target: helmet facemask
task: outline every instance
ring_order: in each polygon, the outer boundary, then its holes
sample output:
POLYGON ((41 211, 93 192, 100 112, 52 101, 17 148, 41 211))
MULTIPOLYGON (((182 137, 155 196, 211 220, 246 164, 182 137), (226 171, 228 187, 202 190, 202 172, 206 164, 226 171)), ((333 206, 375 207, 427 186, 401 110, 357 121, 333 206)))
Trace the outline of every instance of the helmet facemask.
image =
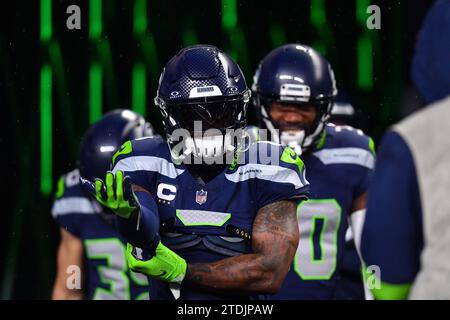
POLYGON ((299 102, 286 100, 266 98, 260 94, 256 94, 254 103, 259 109, 259 115, 261 124, 269 130, 271 140, 277 143, 291 147, 297 154, 301 154, 311 148, 316 143, 320 136, 330 115, 331 108, 333 104, 333 98, 319 99, 312 102, 299 102), (316 111, 316 116, 312 124, 302 124, 286 126, 274 120, 271 116, 270 107, 273 102, 285 103, 287 102, 294 105, 303 103, 314 104, 316 111))
POLYGON ((199 99, 184 103, 177 104, 171 103, 166 103, 160 99, 156 99, 156 103, 160 108, 164 121, 169 146, 171 150, 172 157, 176 163, 184 162, 188 164, 192 161, 196 164, 211 164, 215 163, 222 164, 225 157, 233 157, 235 151, 241 148, 245 139, 246 129, 246 115, 247 107, 250 96, 250 91, 246 91, 244 94, 232 97, 216 97, 205 99, 199 99))

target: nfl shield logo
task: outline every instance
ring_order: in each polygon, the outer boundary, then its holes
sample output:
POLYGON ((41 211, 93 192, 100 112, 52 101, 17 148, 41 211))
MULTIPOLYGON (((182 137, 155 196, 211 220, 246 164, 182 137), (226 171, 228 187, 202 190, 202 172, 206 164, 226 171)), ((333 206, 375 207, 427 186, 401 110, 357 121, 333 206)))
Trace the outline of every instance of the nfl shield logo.
POLYGON ((196 202, 201 205, 206 202, 207 198, 207 191, 204 191, 203 189, 199 191, 196 191, 196 202))

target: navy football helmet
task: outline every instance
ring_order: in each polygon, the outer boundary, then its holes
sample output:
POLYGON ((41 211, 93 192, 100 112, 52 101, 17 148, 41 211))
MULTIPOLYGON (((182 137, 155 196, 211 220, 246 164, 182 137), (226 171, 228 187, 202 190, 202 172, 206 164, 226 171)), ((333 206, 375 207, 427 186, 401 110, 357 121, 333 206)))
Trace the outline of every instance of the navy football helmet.
POLYGON ((272 50, 261 62, 254 76, 252 90, 254 94, 253 102, 262 128, 269 129, 270 139, 278 143, 291 146, 298 152, 304 151, 315 143, 323 130, 332 108, 337 92, 333 70, 327 60, 319 53, 309 46, 298 44, 288 44, 272 50), (270 106, 274 101, 282 104, 299 105, 304 104, 316 106, 317 115, 312 126, 305 127, 299 124, 298 130, 280 131, 281 126, 270 117, 270 106))
POLYGON ((206 160, 217 159, 236 149, 241 141, 236 132, 245 132, 247 105, 250 99, 251 92, 247 87, 245 79, 238 65, 225 53, 213 46, 207 45, 195 45, 183 49, 167 63, 161 74, 155 103, 160 109, 169 146, 174 160, 184 160, 189 155, 206 160), (176 145, 181 146, 178 150, 176 145), (234 135, 230 133, 233 129, 234 135), (177 132, 177 129, 184 129, 177 132), (178 134, 183 131, 183 135, 178 134))
POLYGON ((122 109, 117 109, 107 113, 97 122, 90 127, 81 140, 79 167, 81 176, 92 181, 96 178, 104 179, 105 174, 110 168, 111 161, 112 157, 125 141, 153 135, 153 129, 150 123, 146 122, 144 118, 134 111, 122 109))

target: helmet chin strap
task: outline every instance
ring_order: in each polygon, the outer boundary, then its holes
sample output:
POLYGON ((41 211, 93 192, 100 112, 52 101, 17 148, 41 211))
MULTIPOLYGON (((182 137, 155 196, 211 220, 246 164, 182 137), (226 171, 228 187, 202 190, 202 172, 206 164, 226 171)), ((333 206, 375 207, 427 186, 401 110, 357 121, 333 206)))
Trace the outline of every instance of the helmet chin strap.
POLYGON ((302 151, 302 146, 306 136, 306 134, 305 130, 300 130, 292 131, 288 130, 290 131, 282 131, 280 137, 281 144, 284 145, 288 146, 294 150, 298 155, 301 155, 302 151))
POLYGON ((273 142, 277 143, 281 143, 280 141, 279 130, 275 128, 275 127, 270 119, 266 110, 265 107, 261 107, 261 110, 262 118, 267 129, 270 131, 271 137, 270 137, 273 142))

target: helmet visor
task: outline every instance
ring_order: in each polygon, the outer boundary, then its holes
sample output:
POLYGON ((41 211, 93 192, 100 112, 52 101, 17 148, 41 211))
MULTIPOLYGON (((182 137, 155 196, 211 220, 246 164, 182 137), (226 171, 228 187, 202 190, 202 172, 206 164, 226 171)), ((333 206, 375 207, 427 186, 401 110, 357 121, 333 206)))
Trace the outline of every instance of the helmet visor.
POLYGON ((237 123, 245 119, 245 111, 246 103, 240 99, 235 100, 211 102, 202 102, 183 104, 171 105, 167 105, 167 114, 177 122, 178 126, 192 133, 200 129, 203 131, 210 129, 217 129, 222 131, 226 129, 231 129, 235 127, 237 123), (201 122, 201 127, 199 126, 201 122))

